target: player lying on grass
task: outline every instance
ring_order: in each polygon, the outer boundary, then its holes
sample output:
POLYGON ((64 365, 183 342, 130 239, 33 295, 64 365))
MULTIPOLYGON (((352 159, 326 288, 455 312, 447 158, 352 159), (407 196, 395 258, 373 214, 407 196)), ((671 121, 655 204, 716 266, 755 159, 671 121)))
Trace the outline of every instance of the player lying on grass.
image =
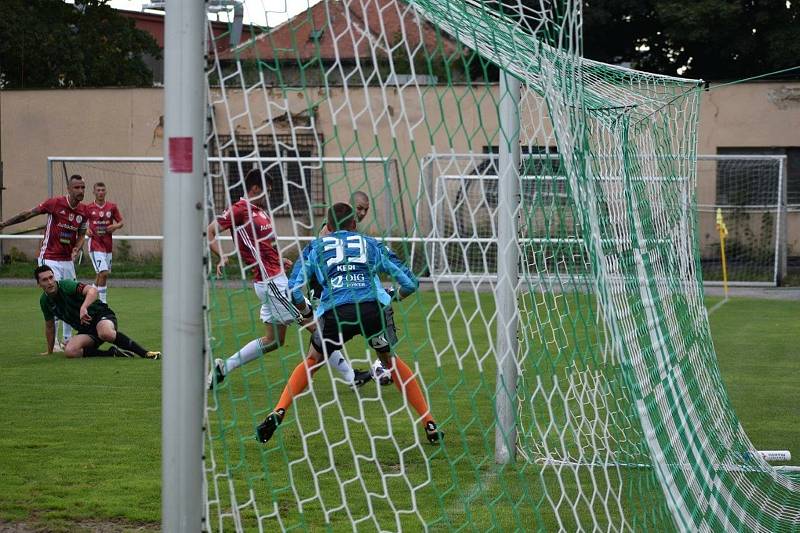
POLYGON ((349 204, 337 203, 328 212, 329 235, 316 239, 305 248, 301 258, 294 267, 289 285, 294 302, 301 306, 306 305, 301 288, 315 275, 323 288, 320 303, 315 312, 318 325, 312 336, 307 358, 295 368, 275 408, 257 428, 257 437, 260 442, 267 442, 281 423, 294 398, 308 387, 309 380, 324 359, 324 354, 341 348, 343 344, 357 335, 363 335, 376 352, 383 365, 391 371, 396 386, 420 416, 429 442, 434 443, 440 442, 444 435, 437 427, 420 387, 410 368, 393 352, 397 339, 392 316, 388 313, 390 298, 375 276, 382 273, 389 274, 400 286, 395 299, 402 299, 416 291, 418 284, 416 277, 396 256, 377 240, 357 233, 354 210, 349 204))
POLYGON ((134 354, 147 359, 160 359, 161 353, 157 351, 148 351, 121 332, 117 331, 117 318, 113 311, 104 303, 97 300, 98 293, 95 287, 72 280, 57 281, 50 266, 45 265, 35 268, 34 275, 37 283, 44 293, 40 299, 40 305, 45 321, 45 333, 47 344, 47 354, 52 354, 55 340, 55 317, 74 327, 77 333, 70 338, 64 350, 66 356, 70 358, 81 357, 101 357, 105 356, 130 357, 134 354), (111 349, 106 350, 98 349, 105 342, 112 343, 111 349))
MULTIPOLYGON (((265 327, 263 336, 251 341, 227 359, 216 359, 207 380, 210 389, 223 382, 228 373, 284 345, 287 326, 294 322, 305 324, 311 317, 311 311, 304 317, 291 301, 287 290, 288 282, 277 246, 276 238, 271 219, 266 211, 271 181, 267 178, 265 191, 265 179, 259 169, 253 168, 247 174, 244 179, 246 195, 234 204, 206 228, 210 250, 220 258, 216 272, 221 277, 227 260, 217 236, 219 230, 230 230, 243 262, 252 275, 254 290, 261 303, 260 317, 265 327)), ((346 359, 340 354, 333 354, 338 362, 334 366, 349 385, 361 386, 372 378, 369 371, 354 370, 346 359)))

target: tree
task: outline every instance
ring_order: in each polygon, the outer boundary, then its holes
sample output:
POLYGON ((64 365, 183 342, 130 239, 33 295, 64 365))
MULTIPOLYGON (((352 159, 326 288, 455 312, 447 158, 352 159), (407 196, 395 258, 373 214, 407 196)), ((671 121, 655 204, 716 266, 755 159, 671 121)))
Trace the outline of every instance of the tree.
POLYGON ((143 59, 146 54, 159 58, 162 52, 151 35, 135 28, 132 20, 121 15, 108 5, 109 0, 84 0, 75 5, 67 4, 62 0, 3 0, 4 11, 7 15, 0 19, 0 68, 8 88, 45 88, 69 86, 152 86, 153 74, 143 59))
POLYGON ((797 37, 800 24, 800 1, 736 0, 585 0, 584 5, 584 50, 587 57, 611 63, 628 62, 637 69, 672 75, 676 74, 713 80, 737 79, 795 66, 800 56, 800 41, 797 37))

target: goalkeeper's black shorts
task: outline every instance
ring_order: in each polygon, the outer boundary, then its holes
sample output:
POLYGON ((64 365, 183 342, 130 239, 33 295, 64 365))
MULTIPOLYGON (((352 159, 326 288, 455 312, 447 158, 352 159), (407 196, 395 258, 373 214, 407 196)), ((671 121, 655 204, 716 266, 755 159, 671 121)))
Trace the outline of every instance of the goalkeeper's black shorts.
POLYGON ((391 306, 383 306, 376 301, 368 301, 355 304, 348 304, 342 305, 328 311, 318 319, 318 328, 312 336, 311 342, 315 349, 322 353, 326 353, 323 349, 323 342, 328 354, 339 349, 348 341, 358 335, 364 336, 372 348, 379 353, 390 353, 397 342, 397 337, 392 310, 391 306))

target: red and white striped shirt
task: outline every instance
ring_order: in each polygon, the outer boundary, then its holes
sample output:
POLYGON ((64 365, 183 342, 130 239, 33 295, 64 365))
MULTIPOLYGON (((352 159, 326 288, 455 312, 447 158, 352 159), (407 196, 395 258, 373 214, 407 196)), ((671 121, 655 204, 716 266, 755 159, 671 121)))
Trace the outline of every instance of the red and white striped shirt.
POLYGON ((283 269, 278 251, 275 247, 275 235, 271 219, 263 209, 251 203, 246 198, 242 198, 216 219, 221 230, 230 229, 242 259, 246 266, 251 267, 254 282, 264 281, 282 273, 283 269))

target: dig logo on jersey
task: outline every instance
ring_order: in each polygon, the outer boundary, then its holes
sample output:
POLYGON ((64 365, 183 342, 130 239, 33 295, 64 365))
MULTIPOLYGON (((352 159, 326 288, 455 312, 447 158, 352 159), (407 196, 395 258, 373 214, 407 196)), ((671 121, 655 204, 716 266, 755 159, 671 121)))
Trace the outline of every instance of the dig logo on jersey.
POLYGON ((334 267, 336 272, 343 272, 331 278, 331 286, 335 289, 346 287, 350 288, 363 287, 367 286, 367 277, 365 273, 356 271, 360 269, 360 265, 365 265, 367 261, 366 242, 361 235, 350 235, 343 239, 333 236, 323 237, 324 252, 335 252, 332 256, 327 259, 326 263, 327 267, 334 267))

